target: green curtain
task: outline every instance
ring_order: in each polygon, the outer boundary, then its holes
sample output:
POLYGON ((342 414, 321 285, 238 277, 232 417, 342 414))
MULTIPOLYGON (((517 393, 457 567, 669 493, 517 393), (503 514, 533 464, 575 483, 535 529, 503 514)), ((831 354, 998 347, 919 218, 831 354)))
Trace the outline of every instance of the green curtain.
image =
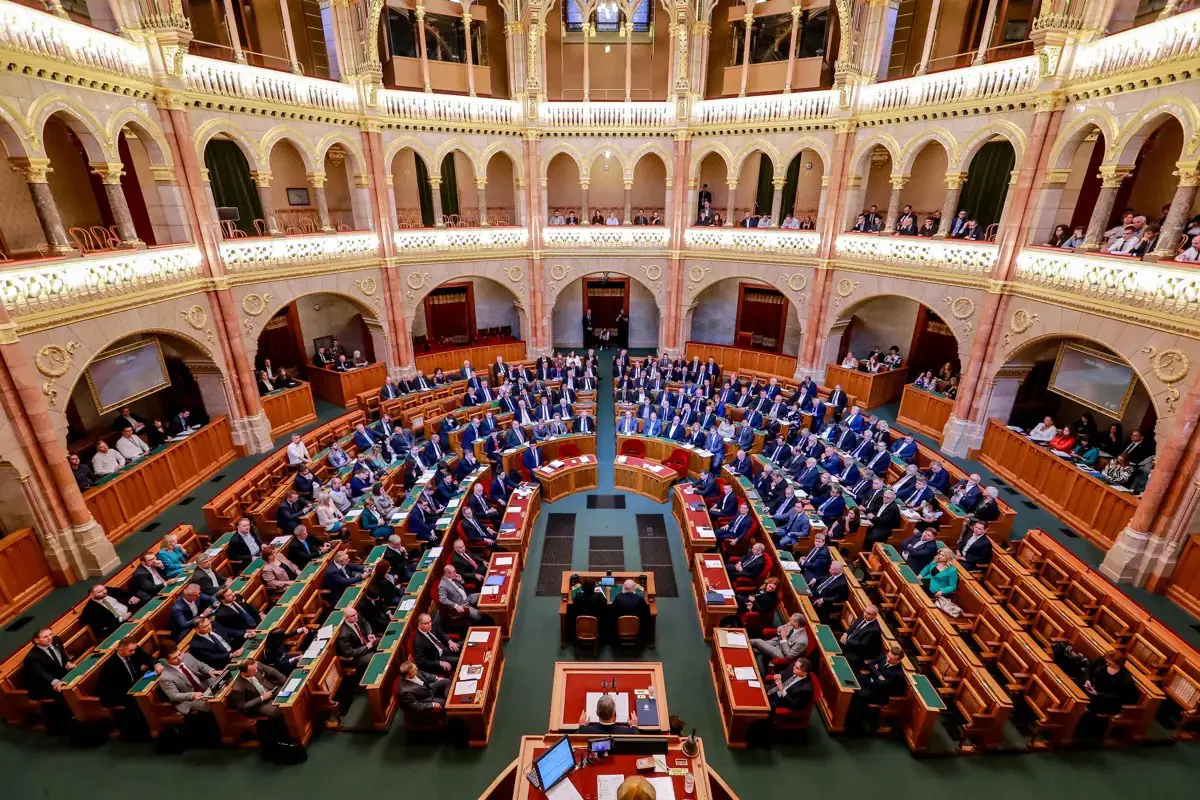
POLYGON ((460 212, 458 198, 458 191, 453 153, 449 153, 444 158, 441 167, 441 173, 442 181, 440 189, 441 195, 442 210, 444 215, 458 215, 460 212))
MULTIPOLYGON (((757 192, 755 202, 754 215, 770 215, 772 205, 774 189, 773 184, 773 166, 767 154, 760 154, 760 160, 757 192)), ((738 224, 738 220, 734 220, 734 224, 738 224)))
POLYGON ((235 225, 249 236, 257 235, 252 220, 264 218, 259 195, 250 173, 248 162, 237 145, 233 141, 213 139, 206 146, 204 158, 215 202, 218 207, 237 207, 240 216, 235 225))
POLYGON ((414 152, 416 179, 423 227, 434 227, 435 223, 432 200, 432 192, 429 182, 428 171, 421 156, 414 152))
POLYGON ((779 225, 795 206, 800 171, 802 164, 802 153, 795 156, 789 165, 783 190, 779 219, 774 222, 779 225))
MULTIPOLYGON (((989 143, 983 146, 973 158, 969 167, 967 181, 963 188, 957 211, 963 209, 967 210, 968 216, 976 220, 980 228, 984 229, 1000 220, 1015 163, 1015 156, 1012 146, 1006 141, 989 143)), ((950 224, 944 220, 943 225, 950 224)))

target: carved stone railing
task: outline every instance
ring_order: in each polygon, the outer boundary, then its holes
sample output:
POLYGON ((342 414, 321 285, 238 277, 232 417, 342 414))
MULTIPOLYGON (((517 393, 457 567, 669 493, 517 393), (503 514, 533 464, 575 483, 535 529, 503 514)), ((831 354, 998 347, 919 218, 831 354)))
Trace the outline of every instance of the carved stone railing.
POLYGON ((456 228, 435 228, 399 230, 394 233, 394 242, 398 257, 453 251, 458 252, 465 261, 475 257, 487 257, 488 251, 507 252, 529 247, 529 234, 526 228, 509 227, 493 228, 456 228))
POLYGON ((521 103, 512 100, 423 93, 397 90, 379 90, 378 101, 385 115, 406 120, 448 122, 481 125, 517 126, 523 122, 521 103))
POLYGON ((194 92, 249 101, 312 108, 330 112, 353 113, 357 108, 357 96, 353 85, 191 55, 184 58, 184 82, 187 89, 194 92))
POLYGON ((380 257, 380 236, 373 232, 356 232, 328 235, 311 235, 238 239, 222 242, 220 248, 222 259, 230 272, 246 272, 278 266, 351 261, 357 262, 380 257))
POLYGON ((1200 8, 1096 40, 1078 48, 1075 54, 1069 80, 1076 82, 1091 81, 1188 58, 1194 58, 1200 45, 1200 8))
POLYGON ((146 47, 129 39, 111 34, 15 3, 0 3, 0 49, 46 59, 80 69, 91 70, 140 81, 149 81, 153 77, 146 47))
POLYGON ((60 309, 85 302, 128 295, 140 291, 201 277, 201 250, 191 245, 168 247, 112 252, 89 257, 41 261, 29 265, 0 270, 0 297, 11 315, 16 316, 60 309))
POLYGON ((870 114, 931 106, 989 100, 1032 92, 1039 82, 1039 61, 1036 55, 959 69, 951 70, 863 86, 860 92, 858 111, 870 114))
POLYGON ((1186 265, 1169 262, 1144 262, 1128 257, 1082 254, 1053 248, 1026 248, 1018 254, 1015 282, 1021 286, 1066 293, 1089 299, 1110 301, 1134 309, 1143 309, 1191 318, 1200 318, 1200 270, 1191 269, 1186 265))
POLYGON ((685 241, 688 251, 709 251, 727 253, 790 255, 805 257, 816 256, 820 242, 820 235, 814 231, 696 227, 685 230, 685 241))
POLYGON ((844 233, 838 235, 834 247, 837 258, 869 264, 884 264, 938 272, 951 272, 987 277, 998 260, 998 248, 995 244, 954 240, 940 240, 920 237, 871 235, 844 233))
POLYGON ((561 102, 547 102, 539 106, 539 123, 546 129, 562 129, 570 131, 604 129, 631 129, 643 131, 666 130, 675 124, 674 105, 668 102, 593 103, 561 102))
POLYGON ((739 125, 759 123, 777 123, 820 119, 831 116, 837 109, 837 91, 825 90, 740 98, 730 98, 702 101, 694 104, 691 123, 697 126, 739 125))
POLYGON ((558 250, 595 248, 599 249, 642 250, 665 249, 669 243, 670 235, 669 229, 663 226, 561 226, 547 227, 543 229, 543 243, 546 248, 558 250))

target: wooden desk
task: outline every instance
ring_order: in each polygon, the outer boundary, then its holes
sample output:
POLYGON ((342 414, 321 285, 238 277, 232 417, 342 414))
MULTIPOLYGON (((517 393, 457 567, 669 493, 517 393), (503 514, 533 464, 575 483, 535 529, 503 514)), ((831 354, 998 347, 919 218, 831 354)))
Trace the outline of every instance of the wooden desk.
POLYGON ((491 368, 495 363, 496 356, 502 356, 506 363, 524 361, 526 354, 526 343, 522 341, 498 341, 476 346, 442 350, 425 353, 418 353, 415 357, 415 368, 422 371, 428 376, 432 376, 438 367, 448 374, 452 373, 457 374, 462 367, 464 361, 470 361, 475 370, 491 379, 491 368))
POLYGON ((297 386, 270 393, 261 397, 261 403, 271 425, 271 436, 274 440, 286 432, 291 431, 317 420, 311 387, 308 382, 299 382, 297 386))
POLYGON ((673 469, 658 462, 636 456, 616 456, 614 464, 614 485, 645 497, 659 503, 666 503, 672 486, 678 475, 673 469))
POLYGON ((512 553, 496 552, 491 555, 485 578, 485 584, 481 587, 478 608, 481 612, 492 616, 506 641, 510 636, 517 609, 521 573, 519 556, 512 553), (497 586, 488 586, 486 579, 501 578, 503 582, 497 586), (490 589, 496 590, 489 594, 490 589))
POLYGON ((598 460, 594 454, 563 459, 563 466, 555 468, 547 463, 535 470, 533 474, 540 484, 546 502, 552 502, 570 494, 596 488, 598 484, 598 460))
POLYGON ((541 501, 541 487, 535 482, 524 482, 511 493, 497 532, 497 548, 517 555, 517 568, 522 570, 533 528, 540 511, 541 501), (524 497, 519 493, 523 491, 528 494, 524 497))
MULTIPOLYGON (((574 448, 579 455, 596 455, 596 434, 571 434, 550 439, 540 442, 532 442, 531 429, 524 429, 528 441, 522 445, 501 451, 501 462, 506 475, 515 469, 522 472, 524 454, 533 443, 540 448, 542 462, 546 463, 560 458, 564 448, 574 448)), ((477 459, 482 463, 491 463, 485 453, 482 439, 476 441, 475 447, 477 459)))
POLYGON ((121 541, 235 459, 237 454, 232 440, 229 419, 221 415, 180 441, 164 445, 83 493, 84 501, 95 520, 104 528, 107 538, 113 542, 121 541))
POLYGON ((710 356, 722 368, 722 379, 725 372, 736 372, 750 370, 766 373, 788 379, 796 372, 797 360, 795 356, 789 356, 776 353, 735 347, 688 341, 685 346, 685 361, 690 364, 693 356, 698 356, 704 365, 710 356))
POLYGON ((710 662, 725 737, 729 748, 742 749, 747 746, 747 735, 751 727, 768 719, 771 709, 762 677, 749 642, 747 631, 742 628, 720 629, 712 641, 712 656, 710 662), (727 634, 741 635, 745 640, 745 646, 739 647, 728 645, 727 634), (739 679, 734 676, 737 669, 751 669, 754 673, 754 679, 739 679))
POLYGON ((872 374, 845 368, 835 364, 828 364, 826 368, 825 384, 831 387, 840 384, 845 392, 856 397, 858 406, 864 412, 888 404, 901 396, 907 379, 907 369, 903 368, 872 374))
MULTIPOLYGON (((720 778, 705 762, 703 743, 697 738, 698 753, 692 759, 684 755, 681 749, 684 739, 672 736, 667 738, 666 756, 668 761, 667 768, 686 768, 694 777, 694 794, 685 794, 685 777, 661 774, 647 774, 651 778, 672 781, 674 796, 680 800, 736 800, 736 797, 720 778)), ((522 737, 519 755, 480 797, 480 800, 544 800, 546 794, 532 785, 524 776, 532 769, 535 759, 562 737, 558 734, 522 737)), ((592 763, 584 769, 574 772, 567 778, 584 798, 597 798, 597 777, 604 775, 630 776, 638 773, 635 763, 640 756, 619 754, 592 763)), ((570 739, 576 751, 576 759, 591 737, 584 735, 572 735, 570 739)))
POLYGON ((630 712, 634 711, 633 705, 638 691, 653 690, 657 706, 658 721, 653 725, 639 719, 639 730, 646 732, 669 732, 669 713, 661 662, 606 662, 602 663, 556 662, 552 692, 549 731, 574 732, 579 726, 579 718, 587 708, 587 693, 613 693, 612 682, 616 683, 615 693, 629 695, 630 712), (608 682, 610 689, 601 689, 601 681, 608 682))
POLYGON ((358 407, 357 395, 372 389, 378 390, 385 383, 387 376, 386 364, 379 362, 346 372, 340 372, 311 365, 305 366, 305 374, 311 384, 313 394, 328 402, 349 409, 358 407))
POLYGON ((642 632, 643 641, 650 647, 655 647, 657 614, 655 578, 653 571, 639 572, 625 572, 583 571, 567 570, 562 573, 560 588, 560 648, 564 648, 572 640, 573 631, 568 630, 568 612, 570 603, 579 588, 578 584, 572 585, 571 578, 576 575, 581 580, 591 578, 610 604, 614 595, 621 591, 624 580, 631 579, 639 582, 644 577, 646 581, 644 592, 650 610, 648 629, 642 632), (606 585, 600 583, 604 578, 611 578, 613 583, 606 585))
POLYGON ((41 539, 33 529, 28 527, 13 531, 0 540, 0 625, 4 625, 53 590, 55 586, 56 579, 64 585, 68 582, 64 574, 53 572, 43 552, 41 539))
POLYGON ((703 634, 705 641, 712 639, 714 630, 723 618, 737 613, 738 607, 735 599, 728 595, 721 603, 709 602, 707 596, 707 586, 711 586, 714 593, 724 591, 732 593, 733 587, 720 553, 696 553, 690 564, 693 574, 693 588, 703 634))
POLYGON ((616 452, 620 454, 625 452, 626 442, 636 441, 641 443, 644 457, 653 461, 666 462, 676 450, 683 450, 688 456, 688 476, 694 478, 699 477, 700 472, 709 468, 712 461, 712 453, 706 450, 696 448, 674 440, 647 436, 618 434, 616 452))
POLYGON ((486 747, 489 740, 504 669, 504 663, 500 629, 495 627, 471 627, 464 638, 458 665, 448 693, 445 708, 447 717, 458 720, 466 727, 468 734, 468 744, 472 747, 486 747), (463 681, 463 668, 472 666, 482 667, 482 674, 476 678, 477 691, 466 694, 458 694, 457 690, 463 681), (473 635, 487 635, 487 642, 474 643, 470 641, 473 635))
POLYGON ((691 568, 694 556, 699 553, 711 552, 717 549, 718 544, 708 509, 706 499, 693 489, 692 484, 677 484, 672 491, 672 506, 673 514, 681 532, 689 568, 691 568), (693 511, 690 507, 695 504, 700 504, 703 508, 693 511))
POLYGON ((904 388, 897 416, 897 423, 926 435, 941 444, 943 440, 943 432, 953 408, 954 401, 944 395, 916 388, 913 384, 908 384, 904 388))
POLYGON ((1092 543, 1106 550, 1110 548, 1131 518, 1139 501, 1139 497, 1127 492, 1123 492, 1088 474, 1044 448, 1034 444, 1024 435, 1008 429, 999 419, 989 419, 979 457, 980 461, 1065 521, 1092 543))

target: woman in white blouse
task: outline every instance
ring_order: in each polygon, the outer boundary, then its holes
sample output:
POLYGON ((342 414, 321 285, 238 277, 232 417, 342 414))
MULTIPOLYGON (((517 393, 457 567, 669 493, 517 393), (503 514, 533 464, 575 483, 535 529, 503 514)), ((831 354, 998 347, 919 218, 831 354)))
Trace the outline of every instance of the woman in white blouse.
POLYGON ((931 371, 926 371, 916 379, 915 386, 919 389, 929 391, 933 391, 936 387, 936 382, 931 371))
POLYGON ((349 492, 343 485, 340 478, 335 477, 331 479, 328 490, 333 503, 340 512, 344 513, 349 510, 351 503, 349 492))
POLYGON ((1058 432, 1052 417, 1046 416, 1043 422, 1039 423, 1030 431, 1029 436, 1030 439, 1037 442, 1048 442, 1054 438, 1058 432))
POLYGON ((96 450, 91 462, 93 471, 97 477, 113 474, 125 466, 126 460, 120 453, 108 447, 107 443, 101 441, 97 443, 96 450))
POLYGON ((329 490, 323 490, 316 511, 318 522, 324 530, 330 533, 335 533, 340 530, 344 514, 335 504, 332 496, 329 490))
POLYGON ((727 418, 721 418, 721 421, 718 426, 718 434, 723 438, 732 438, 736 432, 736 428, 732 421, 727 418))
POLYGON ((847 353, 841 364, 842 367, 848 369, 857 369, 859 363, 852 353, 847 353))

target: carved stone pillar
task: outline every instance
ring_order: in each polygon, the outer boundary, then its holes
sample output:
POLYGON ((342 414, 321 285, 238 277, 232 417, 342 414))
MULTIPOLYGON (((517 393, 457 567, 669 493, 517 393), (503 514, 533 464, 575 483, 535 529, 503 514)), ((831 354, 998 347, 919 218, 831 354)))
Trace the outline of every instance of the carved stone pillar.
POLYGON ((270 187, 272 173, 268 170, 258 170, 250 172, 257 187, 267 232, 271 236, 283 235, 277 223, 273 197, 270 187))
POLYGON ((580 224, 585 226, 590 224, 589 189, 589 181, 581 181, 581 205, 580 224))
POLYGON ((727 195, 726 214, 724 222, 724 227, 730 227, 736 224, 734 218, 736 211, 736 193, 739 182, 737 178, 727 179, 727 195))
POLYGON ((782 208, 782 200, 783 190, 786 182, 786 178, 780 177, 773 178, 773 193, 770 223, 770 227, 775 228, 779 227, 782 208))
POLYGON ((475 180, 477 191, 477 199, 479 223, 482 227, 490 227, 488 216, 486 189, 487 181, 486 177, 477 177, 475 180))
POLYGON ((1200 173, 1195 164, 1187 165, 1180 163, 1178 167, 1179 183, 1164 224, 1159 236, 1158 245, 1152 254, 1162 259, 1173 259, 1178 242, 1188 218, 1190 209, 1195 200, 1200 183, 1200 173))
POLYGON ((750 63, 750 43, 754 16, 753 11, 755 3, 747 2, 745 15, 743 16, 744 24, 743 59, 740 84, 739 97, 745 97, 747 92, 748 80, 748 75, 750 63))
POLYGON ((307 175, 308 180, 313 191, 320 229, 327 234, 335 231, 330 216, 325 188, 327 177, 324 172, 314 172, 307 175))
POLYGON ((222 0, 224 13, 226 30, 229 40, 230 46, 233 51, 235 62, 243 64, 247 63, 242 47, 238 30, 237 19, 232 0, 222 0))
POLYGON ((938 229, 933 238, 944 239, 948 237, 953 219, 958 212, 958 207, 962 188, 967 178, 967 173, 949 172, 945 175, 946 185, 946 191, 941 212, 941 222, 938 229))
POLYGON ((937 22, 940 11, 941 0, 933 0, 929 18, 927 25, 921 57, 915 75, 923 75, 927 73, 937 28, 937 22))
POLYGON ((430 79, 426 43, 426 34, 424 21, 425 13, 424 3, 418 0, 415 9, 418 25, 418 37, 419 51, 424 89, 425 93, 431 93, 432 89, 430 79))
POLYGON ((980 65, 986 62, 987 58, 987 54, 993 35, 993 29, 995 25, 997 12, 998 0, 989 0, 984 22, 979 46, 976 54, 973 60, 973 65, 980 65))
POLYGON ((633 221, 632 208, 632 195, 633 181, 624 181, 624 210, 623 225, 631 225, 633 221))
MULTIPOLYGON (((826 212, 830 179, 829 175, 824 175, 821 180, 821 187, 817 212, 816 222, 823 220, 826 212)), ((798 203, 800 195, 798 191, 792 209, 793 215, 798 216, 798 203)))
POLYGON ((472 16, 469 12, 469 2, 464 2, 461 4, 466 48, 466 64, 468 88, 468 93, 471 98, 476 96, 475 82, 473 72, 472 33, 471 35, 472 16))
POLYGON ((45 239, 54 254, 64 254, 73 252, 67 234, 48 183, 48 174, 52 171, 47 158, 15 158, 10 160, 13 169, 22 173, 26 181, 45 239))
POLYGON ((515 218, 511 224, 528 227, 530 223, 530 217, 528 213, 527 191, 526 193, 527 184, 523 177, 517 177, 515 180, 515 199, 516 207, 514 210, 515 218))
POLYGON ((440 192, 442 181, 441 177, 430 177, 428 180, 431 191, 432 204, 435 221, 435 227, 441 228, 445 226, 442 203, 440 192))
MULTIPOLYGON (((369 173, 355 173, 353 177, 353 186, 351 195, 354 230, 375 230, 374 218, 370 209, 371 198, 370 177, 369 173)), ((394 192, 389 185, 387 193, 390 201, 388 208, 391 213, 391 219, 396 220, 394 192)))
POLYGON ((515 98, 523 95, 525 86, 524 31, 524 24, 520 19, 510 20, 505 23, 506 49, 510 95, 515 98))
POLYGON ((129 207, 121 183, 121 178, 124 173, 124 165, 119 162, 105 162, 93 163, 89 162, 90 170, 101 179, 104 190, 122 246, 130 247, 145 246, 138 238, 129 207))
POLYGON ((590 99, 590 39, 592 36, 593 27, 590 22, 585 20, 582 25, 583 74, 583 100, 586 104, 590 99))
POLYGON ((1102 186, 1091 215, 1083 244, 1080 249, 1094 251, 1100 249, 1103 235, 1113 210, 1121 183, 1131 174, 1132 166, 1100 166, 1102 186))
POLYGON ((890 177, 891 189, 884 228, 884 232, 889 234, 893 232, 897 223, 900 206, 902 191, 910 179, 910 175, 893 173, 890 177))
POLYGON ((288 0, 279 0, 280 9, 283 26, 285 50, 290 64, 291 73, 298 75, 302 75, 303 71, 298 60, 288 4, 288 0))
POLYGON ((787 94, 791 92, 794 74, 795 63, 797 50, 797 34, 799 26, 799 19, 803 9, 798 5, 794 5, 791 9, 792 22, 791 27, 787 69, 784 89, 784 93, 787 94))
POLYGON ((851 231, 861 210, 862 201, 864 189, 862 176, 851 176, 846 179, 845 185, 846 189, 846 200, 842 224, 837 228, 837 232, 851 231))

